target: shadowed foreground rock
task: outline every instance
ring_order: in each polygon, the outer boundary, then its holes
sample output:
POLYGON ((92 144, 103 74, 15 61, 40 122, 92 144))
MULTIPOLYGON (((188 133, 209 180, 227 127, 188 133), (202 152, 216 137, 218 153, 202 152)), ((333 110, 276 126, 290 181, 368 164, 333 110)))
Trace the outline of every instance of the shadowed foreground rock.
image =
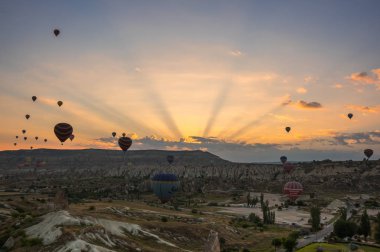
POLYGON ((208 237, 204 250, 204 252, 220 252, 220 246, 219 242, 218 233, 212 230, 211 230, 208 237))

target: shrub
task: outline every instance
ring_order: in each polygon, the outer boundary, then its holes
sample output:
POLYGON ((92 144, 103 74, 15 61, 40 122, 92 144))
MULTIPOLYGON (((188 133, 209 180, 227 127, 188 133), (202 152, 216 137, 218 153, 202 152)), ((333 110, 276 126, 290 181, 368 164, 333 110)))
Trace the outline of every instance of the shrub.
POLYGON ((40 238, 28 238, 30 239, 23 237, 21 240, 21 245, 24 247, 34 246, 38 245, 42 245, 42 239, 40 238))
POLYGON ((245 223, 241 226, 244 228, 248 228, 250 225, 246 223, 245 223))
POLYGON ((192 208, 191 213, 195 214, 199 212, 198 211, 197 209, 193 209, 192 208))
POLYGON ((218 206, 218 203, 216 202, 210 202, 209 201, 208 206, 218 206))
POLYGON ((221 246, 225 245, 226 243, 226 242, 225 238, 221 237, 220 236, 219 241, 221 246))
POLYGON ((161 218, 162 223, 163 222, 167 222, 168 221, 167 217, 163 216, 161 218))
POLYGON ((95 210, 95 206, 90 206, 89 209, 91 211, 95 210))

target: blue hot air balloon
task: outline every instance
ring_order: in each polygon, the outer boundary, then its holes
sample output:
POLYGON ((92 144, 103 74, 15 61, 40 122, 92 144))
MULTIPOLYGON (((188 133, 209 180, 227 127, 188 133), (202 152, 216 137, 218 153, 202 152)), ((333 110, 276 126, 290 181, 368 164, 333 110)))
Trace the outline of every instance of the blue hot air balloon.
POLYGON ((287 157, 285 156, 281 156, 280 159, 283 164, 285 164, 287 160, 287 157))
POLYGON ((155 195, 160 199, 162 203, 164 203, 168 202, 176 191, 178 191, 179 183, 177 176, 173 174, 167 173, 160 173, 155 175, 152 179, 152 188, 155 195))

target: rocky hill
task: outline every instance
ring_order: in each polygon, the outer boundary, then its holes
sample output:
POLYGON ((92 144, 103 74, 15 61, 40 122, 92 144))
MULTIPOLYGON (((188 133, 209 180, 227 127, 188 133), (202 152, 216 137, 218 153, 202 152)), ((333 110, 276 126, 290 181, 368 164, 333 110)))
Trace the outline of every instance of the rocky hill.
MULTIPOLYGON (((1 182, 0 186, 6 184, 6 181, 19 181, 23 179, 34 182, 50 180, 54 181, 61 180, 62 184, 79 179, 121 177, 140 182, 145 181, 158 172, 170 172, 174 173, 191 188, 199 187, 203 190, 228 190, 232 188, 261 190, 271 192, 281 192, 283 184, 290 180, 298 180, 304 185, 306 192, 334 191, 373 193, 380 190, 380 161, 330 161, 330 160, 294 163, 295 169, 289 174, 284 171, 281 164, 247 163, 235 163, 224 160, 208 152, 196 151, 165 151, 155 150, 129 151, 124 155, 122 151, 89 149, 85 150, 60 150, 38 149, 34 150, 4 151, 0 153, 0 170, 1 182), (175 155, 175 160, 171 166, 166 161, 167 155, 175 155)), ((102 179, 105 184, 108 179, 102 179)))

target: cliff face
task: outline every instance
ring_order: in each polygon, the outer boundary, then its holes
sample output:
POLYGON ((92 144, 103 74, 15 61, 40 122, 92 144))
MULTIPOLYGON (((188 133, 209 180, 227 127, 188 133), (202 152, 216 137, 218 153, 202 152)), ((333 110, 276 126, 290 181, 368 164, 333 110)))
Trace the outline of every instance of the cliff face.
MULTIPOLYGON (((93 178, 101 179, 103 183, 108 183, 106 178, 117 176, 131 179, 135 181, 147 181, 154 174, 158 172, 168 172, 175 173, 186 186, 203 190, 212 190, 247 189, 264 190, 270 192, 281 192, 283 184, 287 181, 292 180, 300 181, 304 186, 306 192, 321 191, 339 191, 369 193, 380 190, 380 161, 359 162, 347 161, 333 162, 328 160, 322 161, 295 163, 295 169, 289 174, 285 173, 281 164, 259 164, 235 163, 224 160, 208 152, 196 151, 160 151, 156 150, 134 151, 128 151, 123 162, 123 152, 110 150, 49 150, 41 149, 30 151, 4 151, 0 153, 0 180, 6 181, 33 180, 61 180, 64 185, 66 180, 93 178), (167 155, 174 155, 175 159, 172 165, 168 164, 166 160, 167 155)), ((115 183, 109 179, 109 183, 115 183)))

